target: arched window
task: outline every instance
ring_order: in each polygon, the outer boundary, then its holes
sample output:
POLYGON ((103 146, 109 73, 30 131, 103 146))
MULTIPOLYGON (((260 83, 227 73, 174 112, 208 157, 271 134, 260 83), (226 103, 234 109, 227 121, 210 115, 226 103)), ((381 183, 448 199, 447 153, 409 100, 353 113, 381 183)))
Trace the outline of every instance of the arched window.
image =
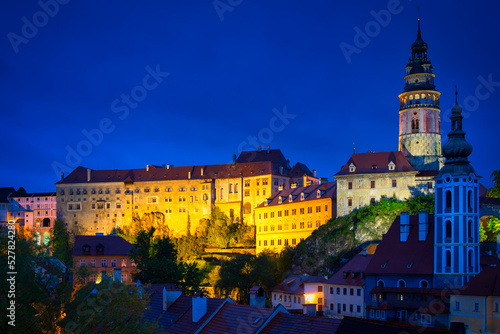
POLYGON ((473 222, 474 221, 470 220, 468 222, 468 231, 467 235, 469 239, 469 241, 472 241, 473 237, 473 222))
POLYGON ((449 242, 451 241, 452 233, 452 224, 450 220, 447 220, 445 223, 445 239, 448 239, 447 242, 449 242))
POLYGON ((252 210, 251 204, 247 202, 248 203, 245 203, 243 208, 244 210, 244 214, 250 214, 251 212, 251 208, 252 210))
POLYGON ((420 283, 420 287, 423 288, 428 288, 429 286, 429 284, 427 280, 421 280, 420 283))
POLYGON ((411 122, 412 126, 412 133, 419 133, 419 119, 417 118, 414 119, 413 118, 411 122))
POLYGON ((447 271, 448 272, 452 271, 450 270, 451 266, 451 250, 446 250, 445 253, 445 266, 448 268, 447 271))
POLYGON ((468 190, 467 197, 468 211, 471 212, 473 211, 472 194, 472 190, 468 190))
POLYGON ((398 281, 398 287, 402 288, 406 287, 406 283, 405 281, 401 279, 401 280, 398 281))
POLYGON ((218 199, 222 200, 223 198, 224 188, 220 188, 220 198, 218 199))
POLYGON ((415 96, 415 104, 420 104, 420 96, 421 95, 417 94, 415 96))
POLYGON ((445 208, 445 212, 451 212, 452 200, 452 195, 451 190, 446 190, 445 195, 445 203, 446 207, 445 208))
POLYGON ((473 272, 473 253, 472 249, 469 249, 468 252, 468 260, 469 272, 473 272))
POLYGON ((377 286, 380 287, 384 287, 385 286, 385 282, 382 280, 378 280, 377 282, 377 286))

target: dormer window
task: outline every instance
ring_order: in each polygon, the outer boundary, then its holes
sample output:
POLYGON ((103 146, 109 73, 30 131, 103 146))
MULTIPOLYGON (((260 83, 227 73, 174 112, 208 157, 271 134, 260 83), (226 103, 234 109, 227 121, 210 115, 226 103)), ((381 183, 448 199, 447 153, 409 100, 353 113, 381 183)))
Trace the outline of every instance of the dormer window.
POLYGON ((352 162, 349 166, 349 171, 350 173, 354 173, 356 171, 356 167, 352 162))
POLYGON ((321 192, 318 188, 317 193, 317 198, 320 198, 321 196, 321 192))
POLYGON ((100 244, 96 246, 96 254, 99 255, 103 255, 104 251, 104 246, 100 244))
POLYGON ((372 165, 372 170, 376 170, 378 168, 376 164, 372 165))
POLYGON ((388 165, 388 169, 391 171, 394 171, 396 167, 396 164, 395 166, 394 162, 391 161, 388 165))
POLYGON ((289 201, 290 203, 293 202, 293 198, 291 194, 289 196, 289 201))
POLYGON ((282 196, 281 197, 280 195, 278 200, 279 204, 281 204, 283 199, 282 196))
POLYGON ((303 192, 301 192, 300 196, 300 200, 304 200, 305 197, 303 192))
POLYGON ((90 255, 90 246, 86 244, 86 246, 85 244, 82 248, 82 251, 84 255, 90 255))

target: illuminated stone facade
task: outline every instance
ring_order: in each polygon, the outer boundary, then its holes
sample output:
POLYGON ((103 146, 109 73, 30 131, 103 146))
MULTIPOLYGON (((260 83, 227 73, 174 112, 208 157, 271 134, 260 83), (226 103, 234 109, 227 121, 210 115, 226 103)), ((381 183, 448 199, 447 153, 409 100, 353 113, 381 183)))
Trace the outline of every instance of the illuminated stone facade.
POLYGON ((273 250, 279 252, 286 247, 294 247, 308 236, 321 225, 327 223, 331 218, 335 218, 336 202, 335 204, 336 186, 335 182, 329 182, 330 183, 316 184, 302 187, 283 190, 273 194, 267 201, 260 205, 255 210, 256 226, 256 252, 258 253, 266 249, 273 250))
POLYGON ((440 167, 441 151, 440 118, 440 109, 439 105, 440 93, 435 89, 433 67, 427 55, 427 44, 421 39, 420 22, 419 18, 417 40, 411 45, 411 54, 406 67, 405 85, 404 92, 399 95, 400 102, 399 121, 399 151, 403 152, 413 167, 420 171, 429 170, 438 171, 440 167))
POLYGON ((113 229, 142 221, 149 221, 157 228, 173 236, 178 236, 196 232, 201 220, 209 216, 213 206, 218 206, 235 221, 242 221, 249 225, 255 225, 254 208, 263 202, 273 193, 281 189, 286 189, 301 176, 307 182, 318 183, 318 179, 308 169, 291 167, 280 151, 268 149, 241 153, 238 159, 234 156, 232 164, 176 167, 172 166, 148 166, 142 169, 120 170, 95 170, 79 167, 66 177, 57 183, 57 216, 68 224, 69 228, 81 234, 110 233, 113 229))
POLYGON ((352 211, 379 201, 383 197, 391 198, 394 197, 401 200, 411 197, 417 193, 421 193, 432 189, 432 185, 422 184, 418 184, 416 180, 416 176, 419 172, 415 170, 401 152, 396 151, 394 152, 385 152, 353 154, 349 160, 335 176, 337 183, 337 216, 344 216, 350 214, 352 211))

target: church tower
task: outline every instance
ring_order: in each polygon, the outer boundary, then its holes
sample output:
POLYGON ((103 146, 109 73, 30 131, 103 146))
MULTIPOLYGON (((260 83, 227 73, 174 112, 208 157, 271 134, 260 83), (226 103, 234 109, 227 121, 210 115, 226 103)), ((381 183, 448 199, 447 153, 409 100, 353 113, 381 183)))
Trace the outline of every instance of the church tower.
POLYGON ((467 158, 472 152, 472 145, 465 140, 465 133, 462 129, 462 108, 456 103, 451 112, 451 130, 448 135, 448 141, 443 147, 443 153, 446 159, 445 165, 435 178, 435 225, 434 258, 434 287, 461 287, 480 272, 479 253, 479 178, 467 158))
POLYGON ((404 92, 399 95, 400 102, 399 121, 399 151, 403 152, 413 167, 418 170, 429 170, 438 171, 441 154, 440 113, 439 101, 441 93, 435 90, 433 69, 430 59, 427 54, 428 45, 422 39, 420 27, 420 18, 418 18, 417 40, 411 45, 411 52, 406 69, 404 92))

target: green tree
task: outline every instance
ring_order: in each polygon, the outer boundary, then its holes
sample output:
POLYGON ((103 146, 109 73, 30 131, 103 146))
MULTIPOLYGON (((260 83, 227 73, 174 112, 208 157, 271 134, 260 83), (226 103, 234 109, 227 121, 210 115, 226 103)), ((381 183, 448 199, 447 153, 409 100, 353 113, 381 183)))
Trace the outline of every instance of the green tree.
POLYGON ((7 322, 11 320, 4 315, 0 328, 0 332, 4 333, 14 329, 16 333, 52 333, 61 315, 62 306, 69 301, 71 293, 71 286, 64 279, 59 284, 59 279, 63 278, 62 268, 54 265, 49 258, 45 257, 40 247, 34 244, 31 236, 18 233, 9 232, 4 228, 0 228, 0 270, 5 274, 4 279, 0 280, 0 306, 5 313, 10 306, 13 300, 15 307, 15 327, 9 326, 7 322), (17 274, 6 274, 13 271, 17 274))
POLYGON ((490 197, 500 198, 500 170, 495 170, 491 175, 492 180, 493 178, 494 187, 490 188, 488 191, 487 196, 490 197))
POLYGON ((264 290, 269 290, 279 282, 281 278, 277 276, 275 256, 273 253, 263 252, 257 256, 246 254, 240 255, 231 260, 223 261, 218 272, 219 277, 215 285, 216 292, 220 295, 229 294, 235 294, 237 303, 245 304, 249 304, 249 290, 256 285, 262 286, 264 290))
POLYGON ((199 291, 201 283, 203 276, 196 263, 197 262, 191 263, 181 263, 182 277, 182 281, 181 279, 180 285, 184 294, 188 295, 192 295, 199 291))
POLYGON ((182 268, 177 262, 177 255, 174 244, 168 238, 164 238, 154 241, 152 237, 156 229, 150 227, 149 231, 142 230, 138 232, 135 243, 130 252, 130 256, 137 265, 138 272, 133 274, 134 280, 139 280, 143 283, 172 283, 176 284, 180 283, 182 274, 182 268))
POLYGON ((232 221, 219 207, 215 206, 212 211, 210 217, 204 220, 199 228, 201 236, 206 239, 208 244, 216 247, 225 248, 233 247, 242 241, 249 230, 249 227, 244 223, 232 221))
POLYGON ((52 255, 58 258, 69 267, 73 266, 72 265, 72 246, 70 243, 70 238, 69 233, 65 224, 60 220, 56 220, 54 223, 54 227, 50 230, 51 236, 51 243, 52 255))
POLYGON ((65 308, 66 316, 59 323, 63 333, 128 333, 132 334, 139 333, 155 333, 159 330, 157 324, 149 322, 143 319, 144 311, 147 310, 149 300, 148 296, 142 293, 148 289, 142 289, 141 291, 132 285, 127 285, 108 279, 106 279, 99 284, 89 283, 77 291, 72 301, 65 308))

